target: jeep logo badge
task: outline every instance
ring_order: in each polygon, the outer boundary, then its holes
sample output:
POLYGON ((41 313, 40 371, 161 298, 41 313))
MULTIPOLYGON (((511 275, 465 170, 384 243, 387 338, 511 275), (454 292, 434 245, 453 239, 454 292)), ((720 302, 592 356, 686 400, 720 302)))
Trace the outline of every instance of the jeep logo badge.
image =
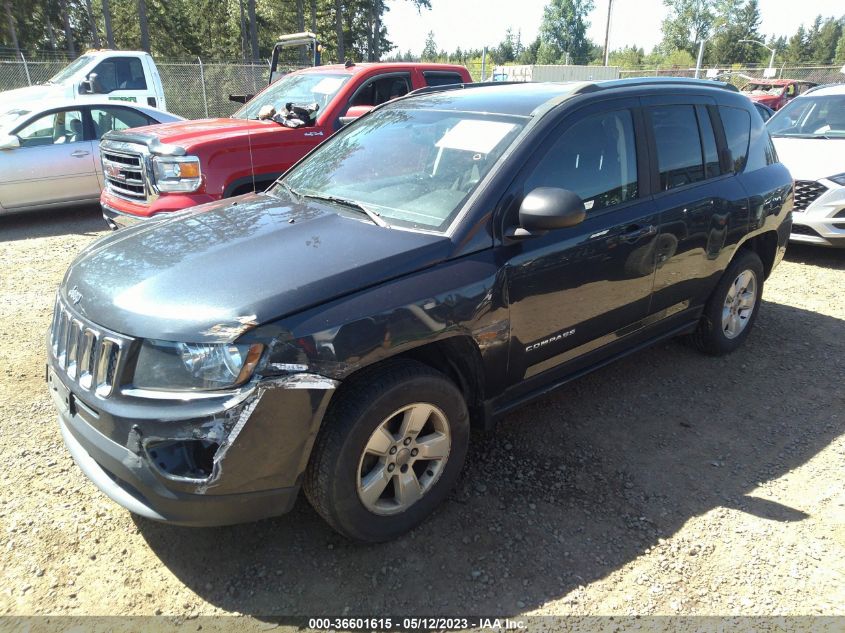
POLYGON ((79 291, 78 286, 73 286, 68 292, 68 297, 73 304, 77 304, 82 298, 82 293, 79 291))

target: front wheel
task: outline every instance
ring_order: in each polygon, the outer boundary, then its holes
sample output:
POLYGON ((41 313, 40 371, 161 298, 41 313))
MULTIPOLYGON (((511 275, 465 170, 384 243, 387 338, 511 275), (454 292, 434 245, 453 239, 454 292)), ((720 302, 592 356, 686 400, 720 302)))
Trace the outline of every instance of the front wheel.
POLYGON ((735 258, 728 267, 707 303, 696 331, 690 337, 695 346, 704 352, 713 355, 722 355, 732 352, 740 346, 750 333, 759 311, 763 287, 764 273, 762 262, 757 254, 748 250, 742 250, 735 258))
POLYGON ((457 480, 467 452, 469 437, 468 413, 462 394, 446 376, 420 363, 402 360, 366 371, 346 383, 327 413, 306 471, 304 491, 312 506, 335 530, 354 540, 373 542, 389 540, 417 526, 443 501, 457 480))

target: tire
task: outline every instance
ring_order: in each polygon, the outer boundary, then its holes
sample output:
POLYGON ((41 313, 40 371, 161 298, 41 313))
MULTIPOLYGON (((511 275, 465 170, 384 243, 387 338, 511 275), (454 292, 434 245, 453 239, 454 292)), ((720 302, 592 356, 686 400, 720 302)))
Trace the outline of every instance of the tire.
POLYGON ((696 331, 690 336, 690 340, 696 348, 705 353, 718 356, 732 352, 741 346, 750 333, 758 315, 764 280, 764 271, 762 263, 758 255, 751 250, 741 250, 727 268, 706 304, 696 331), (746 291, 733 302, 728 302, 729 293, 736 297, 736 290, 745 287, 746 291), (731 307, 736 311, 735 320, 731 324, 731 307), (748 284, 749 275, 753 282, 753 292, 748 284), (750 308, 741 308, 747 305, 753 296, 753 303, 750 308))
POLYGON ((303 486, 306 497, 314 508, 336 531, 353 540, 364 542, 381 542, 395 538, 423 522, 446 497, 457 481, 465 459, 469 441, 469 417, 463 395, 444 374, 416 361, 399 360, 364 371, 345 382, 329 407, 306 469, 303 486), (422 419, 425 425, 417 432, 400 433, 404 425, 419 426, 422 419), (427 461, 425 454, 444 457, 427 461))

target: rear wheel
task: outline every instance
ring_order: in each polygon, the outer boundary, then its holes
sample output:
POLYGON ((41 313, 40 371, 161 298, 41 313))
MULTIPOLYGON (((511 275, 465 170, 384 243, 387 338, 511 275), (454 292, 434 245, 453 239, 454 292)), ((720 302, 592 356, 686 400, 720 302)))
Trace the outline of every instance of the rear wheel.
POLYGON ((304 491, 311 504, 335 530, 354 540, 376 542, 394 538, 421 523, 447 496, 457 479, 465 459, 469 438, 468 414, 462 394, 446 376, 420 363, 405 360, 389 363, 351 378, 328 411, 306 472, 304 491))
POLYGON ((728 267, 706 305, 697 329, 690 337, 696 347, 708 354, 719 355, 730 353, 739 347, 749 335, 757 316, 763 289, 764 271, 762 263, 758 255, 750 250, 742 250, 735 258, 728 267))

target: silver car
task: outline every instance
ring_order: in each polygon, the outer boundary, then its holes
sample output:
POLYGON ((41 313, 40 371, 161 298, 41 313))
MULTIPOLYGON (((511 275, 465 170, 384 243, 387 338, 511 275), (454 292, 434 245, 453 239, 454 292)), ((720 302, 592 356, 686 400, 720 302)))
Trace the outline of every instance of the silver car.
POLYGON ((98 141, 105 132, 180 120, 178 116, 153 108, 125 102, 80 103, 67 100, 34 104, 28 103, 4 108, 0 113, 0 214, 98 202, 103 182, 98 141))

